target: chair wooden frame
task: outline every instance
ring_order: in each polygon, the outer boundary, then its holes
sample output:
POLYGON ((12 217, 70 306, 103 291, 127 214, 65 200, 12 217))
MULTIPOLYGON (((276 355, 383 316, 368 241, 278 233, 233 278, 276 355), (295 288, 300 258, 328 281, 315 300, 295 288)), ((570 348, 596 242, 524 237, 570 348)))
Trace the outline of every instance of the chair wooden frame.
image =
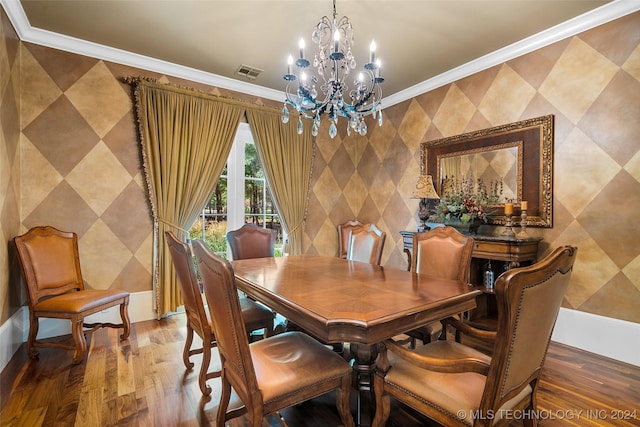
POLYGON ((380 265, 383 250, 386 237, 386 233, 378 229, 375 224, 365 224, 367 225, 355 226, 349 230, 348 245, 346 259, 354 261, 366 262, 375 265, 380 265))
POLYGON ((354 227, 358 227, 364 225, 363 223, 356 219, 337 225, 338 239, 338 258, 347 258, 349 240, 350 232, 354 227))
MULTIPOLYGON (((172 231, 165 231, 166 239, 178 279, 183 300, 187 322, 187 333, 183 353, 183 362, 188 371, 194 367, 194 363, 190 361, 190 357, 197 354, 203 354, 198 380, 199 386, 203 395, 208 396, 212 390, 206 383, 210 379, 221 376, 221 370, 209 371, 211 359, 211 349, 217 346, 216 338, 206 312, 203 299, 195 270, 194 259, 188 245, 178 239, 172 231), (202 348, 192 348, 194 332, 201 338, 203 344, 202 348)), ((241 305, 247 331, 251 331, 265 328, 265 337, 271 336, 273 332, 273 314, 270 310, 247 298, 241 298, 241 305)))
POLYGON ((441 424, 449 426, 490 426, 507 425, 514 420, 507 414, 522 413, 528 415, 522 418, 525 426, 536 426, 536 392, 553 329, 569 282, 577 251, 576 247, 564 246, 558 248, 541 261, 531 266, 516 268, 502 274, 494 284, 498 306, 498 329, 495 334, 496 345, 492 357, 454 341, 437 341, 414 351, 409 350, 390 339, 381 345, 374 382, 377 410, 372 426, 379 427, 385 425, 390 409, 390 398, 393 397, 441 424), (396 359, 389 358, 389 350, 396 359))
POLYGON ((288 332, 249 344, 241 317, 236 283, 232 266, 229 262, 213 254, 201 239, 192 243, 202 278, 209 309, 218 340, 218 348, 222 364, 222 392, 216 420, 217 426, 223 427, 226 421, 246 413, 249 417, 249 425, 253 427, 262 426, 264 416, 324 394, 336 389, 336 403, 343 423, 348 427, 353 427, 354 423, 349 408, 349 400, 351 385, 351 366, 342 358, 306 334, 299 332, 288 332), (228 411, 232 387, 245 406, 241 408, 228 411))
POLYGON ((225 235, 231 251, 233 260, 244 259, 268 257, 273 257, 275 244, 277 237, 277 233, 275 230, 267 229, 257 225, 247 223, 238 229, 230 231, 225 235))
POLYGON ((30 357, 37 358, 39 354, 35 347, 54 347, 74 350, 73 364, 77 364, 83 361, 86 355, 87 347, 85 335, 103 327, 123 329, 120 340, 128 339, 130 332, 130 321, 128 315, 129 292, 121 290, 104 290, 86 289, 80 267, 77 233, 62 231, 50 226, 32 227, 28 232, 14 238, 26 288, 30 321, 27 350, 30 357), (45 342, 37 340, 40 318, 49 318, 68 319, 71 323, 71 333, 74 345, 67 345, 63 341, 45 342), (122 323, 116 324, 107 322, 85 323, 85 317, 118 305, 122 323))

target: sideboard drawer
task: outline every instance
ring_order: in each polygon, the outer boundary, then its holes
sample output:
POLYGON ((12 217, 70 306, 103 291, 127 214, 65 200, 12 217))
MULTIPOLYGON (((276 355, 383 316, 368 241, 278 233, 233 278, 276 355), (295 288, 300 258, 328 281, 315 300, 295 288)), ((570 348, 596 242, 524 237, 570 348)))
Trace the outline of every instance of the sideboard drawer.
POLYGON ((482 240, 476 239, 474 243, 473 254, 474 258, 490 259, 511 262, 536 261, 538 249, 539 244, 539 240, 529 241, 498 241, 482 240))

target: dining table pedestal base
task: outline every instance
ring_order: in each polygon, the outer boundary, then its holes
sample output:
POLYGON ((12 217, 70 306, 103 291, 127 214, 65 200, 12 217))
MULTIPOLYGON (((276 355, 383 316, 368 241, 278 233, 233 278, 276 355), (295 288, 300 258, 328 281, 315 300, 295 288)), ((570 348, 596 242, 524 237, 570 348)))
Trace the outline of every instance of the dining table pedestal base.
POLYGON ((371 345, 352 343, 349 346, 350 353, 353 358, 353 365, 355 384, 357 395, 356 426, 363 426, 362 414, 367 414, 370 422, 373 418, 375 401, 373 389, 373 376, 375 372, 376 362, 378 351, 377 345, 371 345), (363 399, 363 393, 368 393, 368 404, 364 404, 363 399))

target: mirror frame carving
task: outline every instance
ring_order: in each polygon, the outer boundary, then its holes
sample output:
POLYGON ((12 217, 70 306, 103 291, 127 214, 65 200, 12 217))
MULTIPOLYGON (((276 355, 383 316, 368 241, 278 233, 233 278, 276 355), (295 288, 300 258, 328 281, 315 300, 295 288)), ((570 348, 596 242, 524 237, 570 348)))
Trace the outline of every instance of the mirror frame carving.
MULTIPOLYGON (((433 176, 438 195, 442 190, 439 164, 441 158, 481 151, 488 151, 505 146, 505 144, 519 144, 522 148, 522 162, 518 161, 517 179, 521 180, 517 184, 520 191, 515 205, 514 218, 520 215, 519 202, 525 199, 528 203, 527 218, 527 226, 549 228, 553 227, 553 154, 554 132, 554 115, 548 115, 499 126, 421 143, 420 164, 421 174, 433 176)), ((505 215, 491 215, 488 224, 503 225, 507 222, 505 215)), ((498 212, 503 212, 504 203, 496 204, 498 212)))

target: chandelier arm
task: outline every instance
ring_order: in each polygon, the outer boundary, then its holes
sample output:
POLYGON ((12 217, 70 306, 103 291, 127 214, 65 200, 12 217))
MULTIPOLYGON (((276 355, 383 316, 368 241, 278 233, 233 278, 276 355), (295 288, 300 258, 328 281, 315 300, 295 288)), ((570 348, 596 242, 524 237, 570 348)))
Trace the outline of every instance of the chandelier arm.
MULTIPOLYGON (((307 119, 312 119, 316 116, 314 115, 309 115, 308 110, 302 109, 299 106, 287 99, 284 104, 287 104, 291 106, 303 117, 307 119)), ((311 110, 314 111, 316 110, 311 110)))
POLYGON ((373 92, 370 92, 363 98, 358 102, 354 104, 353 105, 354 110, 357 112, 363 112, 367 114, 371 112, 371 106, 367 109, 362 109, 362 110, 358 107, 365 106, 366 102, 373 96, 373 92))
POLYGON ((358 81, 359 83, 355 90, 352 90, 349 94, 355 108, 363 104, 376 92, 377 84, 375 78, 370 70, 366 70, 367 74, 369 77, 369 84, 363 87, 367 90, 362 90, 363 83, 360 78, 358 81))

